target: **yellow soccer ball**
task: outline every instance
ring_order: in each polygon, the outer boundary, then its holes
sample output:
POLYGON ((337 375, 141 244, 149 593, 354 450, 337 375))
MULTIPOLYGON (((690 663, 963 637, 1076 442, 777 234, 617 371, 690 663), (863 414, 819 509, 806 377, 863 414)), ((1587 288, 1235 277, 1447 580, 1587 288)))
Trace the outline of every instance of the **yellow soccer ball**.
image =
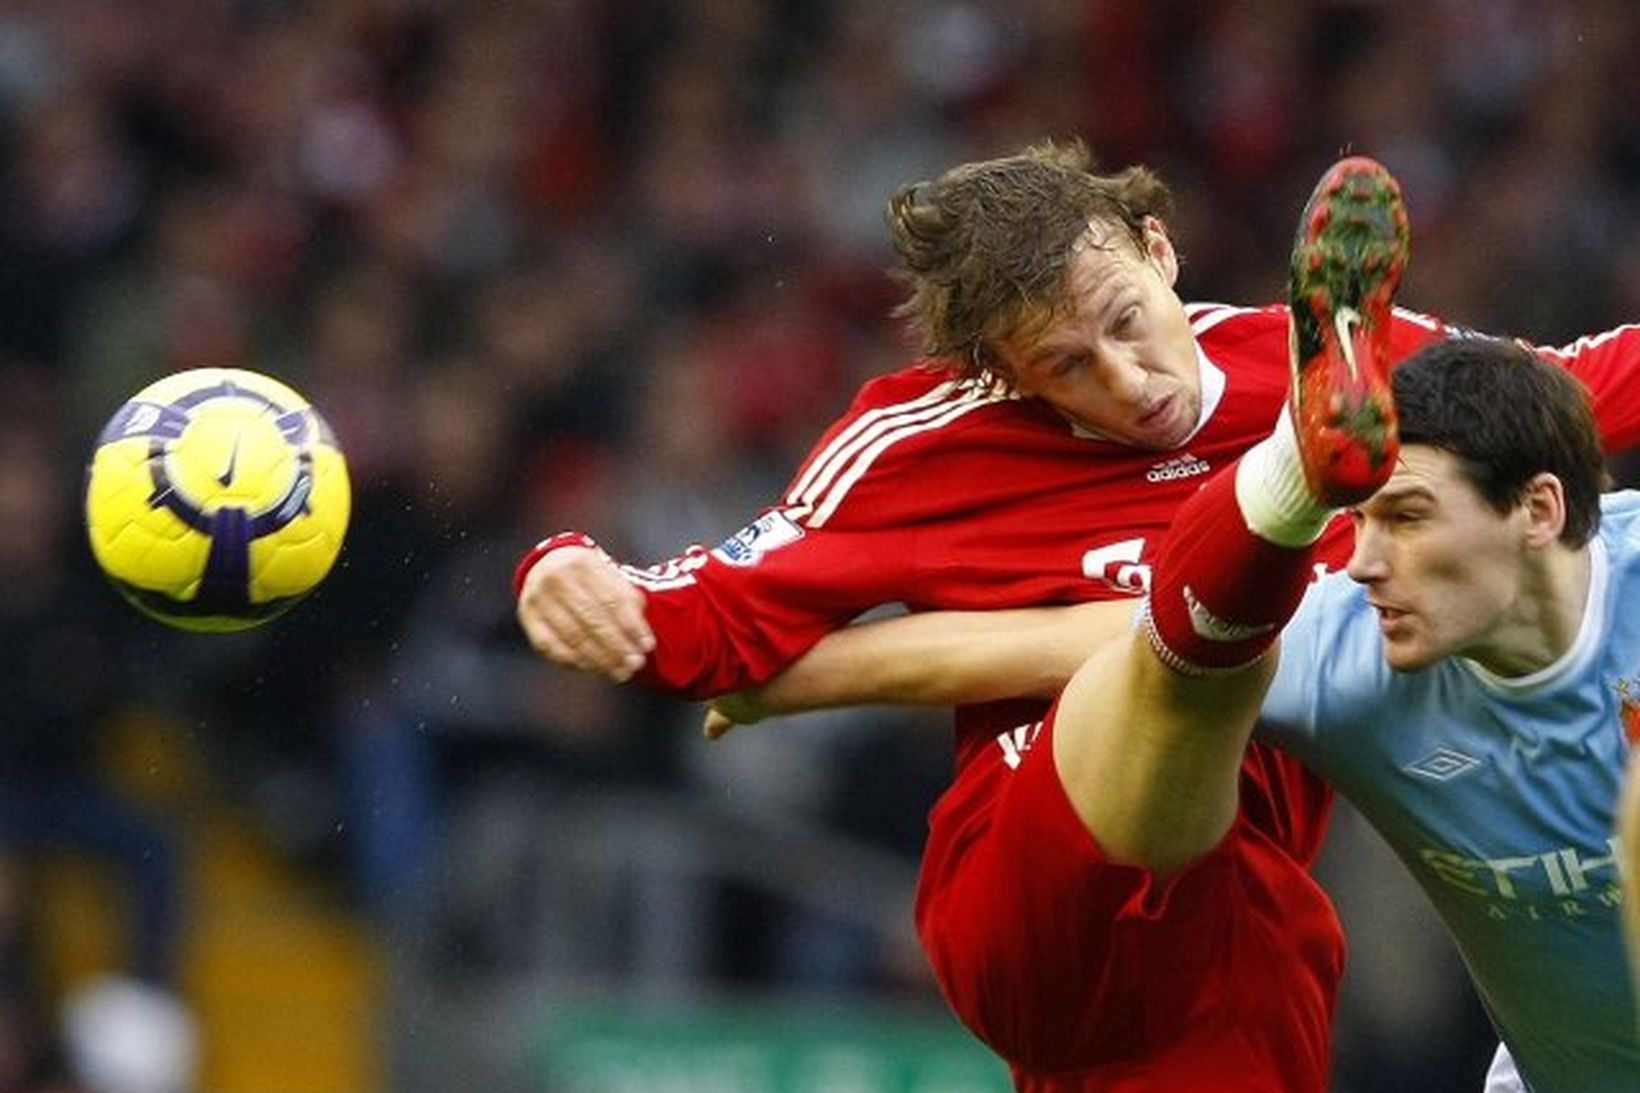
POLYGON ((120 593, 143 612, 170 625, 197 631, 234 631, 259 625, 287 610, 326 577, 341 550, 350 515, 351 491, 345 459, 325 421, 300 394, 269 376, 242 369, 208 368, 179 372, 152 383, 119 408, 102 431, 86 472, 85 523, 95 559, 120 593))

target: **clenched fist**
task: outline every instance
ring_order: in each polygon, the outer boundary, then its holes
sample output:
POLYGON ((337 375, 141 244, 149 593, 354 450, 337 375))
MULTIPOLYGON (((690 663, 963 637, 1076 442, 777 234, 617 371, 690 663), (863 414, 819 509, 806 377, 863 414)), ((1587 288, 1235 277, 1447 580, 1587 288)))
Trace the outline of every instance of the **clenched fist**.
POLYGON ((599 673, 616 682, 625 682, 641 669, 656 642, 644 616, 645 594, 626 579, 615 562, 595 546, 567 545, 546 552, 524 575, 516 605, 517 618, 532 646, 547 659, 570 668, 599 673))

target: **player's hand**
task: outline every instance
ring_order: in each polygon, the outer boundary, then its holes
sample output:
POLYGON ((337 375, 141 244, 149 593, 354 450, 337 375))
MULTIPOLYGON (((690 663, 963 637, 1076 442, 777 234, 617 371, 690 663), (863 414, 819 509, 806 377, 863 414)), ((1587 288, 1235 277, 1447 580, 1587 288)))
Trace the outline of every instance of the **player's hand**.
POLYGON ((712 700, 703 719, 702 731, 707 740, 718 740, 737 726, 753 724, 768 716, 768 711, 762 706, 760 689, 750 688, 743 691, 724 695, 712 700))
POLYGON ((644 665, 656 642, 644 615, 645 595, 623 576, 617 565, 599 550, 580 546, 565 546, 546 553, 527 573, 516 606, 517 618, 532 646, 546 658, 561 665, 606 676, 614 682, 625 682, 644 665))

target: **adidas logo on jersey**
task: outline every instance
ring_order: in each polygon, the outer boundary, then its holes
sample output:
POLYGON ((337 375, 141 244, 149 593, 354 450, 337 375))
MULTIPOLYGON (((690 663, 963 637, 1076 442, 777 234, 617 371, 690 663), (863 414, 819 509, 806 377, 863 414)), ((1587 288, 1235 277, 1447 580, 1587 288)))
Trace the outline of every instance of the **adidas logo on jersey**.
POLYGON ((1146 473, 1146 481, 1157 483, 1207 474, 1212 468, 1208 462, 1189 453, 1153 465, 1146 473))

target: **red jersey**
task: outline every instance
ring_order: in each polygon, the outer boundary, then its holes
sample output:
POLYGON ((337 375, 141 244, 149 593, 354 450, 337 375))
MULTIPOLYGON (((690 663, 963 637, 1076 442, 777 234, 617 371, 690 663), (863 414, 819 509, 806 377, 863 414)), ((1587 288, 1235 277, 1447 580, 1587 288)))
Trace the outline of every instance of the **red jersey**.
MULTIPOLYGON (((956 779, 933 813, 918 897, 918 924, 948 998, 964 1021, 1014 1064, 1021 1088, 1066 1090, 1197 1088, 1205 1067, 1217 1067, 1218 1089, 1325 1089, 1326 1034, 1341 968, 1342 938, 1335 914, 1307 872, 1320 848, 1332 797, 1327 787, 1283 755, 1253 744, 1243 765, 1241 815, 1221 848, 1160 886, 1144 871, 1104 862, 1049 776, 1026 756, 1047 704, 1016 700, 957 709, 956 779), (1153 975, 1153 963, 1185 970, 1183 937, 1206 923, 1226 947, 1213 975, 1153 975), (1061 988, 1036 976, 1017 983, 988 974, 986 960, 1010 952, 1009 966, 1074 968, 1061 988), (1018 774, 1035 769, 1050 803, 1011 807, 1018 774), (1074 889, 1063 899, 1034 899, 1050 861, 1074 889), (1008 947, 1013 938, 1057 938, 1050 948, 1008 947), (998 852, 1008 833, 1038 858, 998 852), (1045 815, 1055 835, 1036 842, 1045 815), (1128 922, 1160 922, 1157 929, 1130 929, 1128 922)), ((780 503, 715 548, 695 547, 656 567, 624 569, 647 594, 646 615, 658 641, 637 681, 685 699, 712 697, 767 681, 823 637, 872 607, 899 602, 912 610, 1008 608, 1138 595, 1174 510, 1203 480, 1269 433, 1285 403, 1289 380, 1287 309, 1188 305, 1202 371, 1202 420, 1184 443, 1168 453, 1140 450, 1087 434, 1040 403, 927 366, 870 380, 808 455, 780 503)), ((1609 448, 1640 439, 1640 398, 1615 397, 1640 352, 1640 328, 1630 327, 1548 351, 1589 385, 1609 448)), ((1453 332, 1429 317, 1398 309, 1390 338, 1396 357, 1453 332)), ((1348 522, 1338 522, 1321 545, 1321 559, 1336 567, 1348 559, 1348 522)))
MULTIPOLYGON (((870 379, 810 452, 779 503, 714 548, 695 546, 659 565, 623 569, 647 594, 646 615, 658 642, 636 682, 662 693, 695 700, 713 697, 765 682, 829 633, 871 608, 899 602, 910 609, 986 609, 1073 603, 1142 593, 1155 549, 1181 500, 1270 431, 1284 405, 1289 383, 1286 308, 1187 304, 1202 366, 1202 421, 1183 445, 1168 453, 1141 450, 1086 434, 1036 400, 1022 400, 976 380, 960 380, 929 364, 870 379)), ((1617 398, 1640 353, 1640 327, 1625 327, 1560 348, 1543 350, 1580 376, 1591 389, 1608 448, 1628 447, 1640 436, 1640 397, 1617 398)), ((1003 703, 958 710, 959 759, 1006 729, 1040 717, 1046 703, 1003 703)), ((1392 352, 1398 357, 1452 331, 1437 319, 1398 308, 1391 331, 1392 352)), ((1324 542, 1322 557, 1336 567, 1348 559, 1348 523, 1341 521, 1324 542)))
MULTIPOLYGON (((646 613, 658 642, 637 682, 664 693, 704 699, 766 681, 824 636, 872 607, 897 602, 912 610, 1010 608, 1134 596, 1144 591, 1154 550, 1182 498, 1272 430, 1289 388, 1286 309, 1191 305, 1202 371, 1202 421, 1184 444, 1170 452, 1146 451, 1091 436, 1036 400, 1021 400, 983 381, 957 379, 933 366, 913 367, 866 382, 849 411, 826 431, 793 478, 782 501, 715 548, 694 547, 662 565, 625 571, 648 595, 646 613)), ((1041 718, 1047 703, 1031 701, 964 707, 957 711, 958 765, 1000 733, 1041 718)), ((1402 312, 1391 334, 1400 355, 1442 333, 1435 320, 1402 312)), ((1348 554, 1340 538, 1327 559, 1339 565, 1348 554)))

